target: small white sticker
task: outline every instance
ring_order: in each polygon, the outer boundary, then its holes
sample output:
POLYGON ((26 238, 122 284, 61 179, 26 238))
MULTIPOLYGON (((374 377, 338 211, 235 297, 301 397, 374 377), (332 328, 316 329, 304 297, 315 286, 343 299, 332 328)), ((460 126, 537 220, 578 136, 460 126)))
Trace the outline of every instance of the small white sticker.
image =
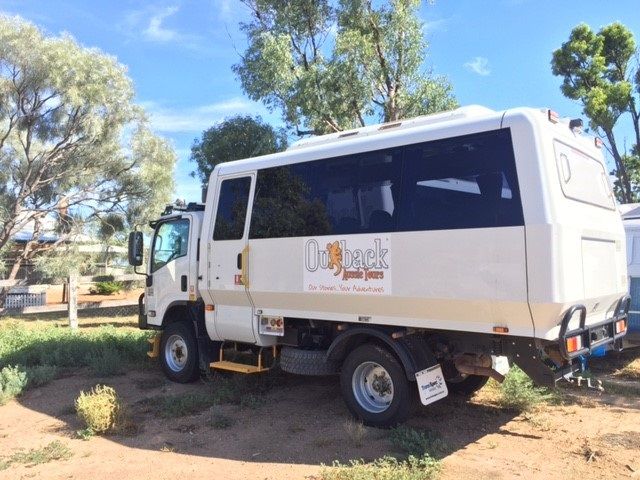
POLYGON ((422 405, 428 405, 447 396, 448 395, 448 391, 440 365, 438 364, 420 371, 415 374, 422 405))

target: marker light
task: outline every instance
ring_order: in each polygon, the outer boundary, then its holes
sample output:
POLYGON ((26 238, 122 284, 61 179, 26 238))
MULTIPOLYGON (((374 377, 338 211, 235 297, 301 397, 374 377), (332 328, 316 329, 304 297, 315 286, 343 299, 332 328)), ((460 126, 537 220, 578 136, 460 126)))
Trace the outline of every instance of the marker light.
POLYGON ((594 142, 596 147, 598 148, 602 148, 603 144, 603 142, 600 138, 596 137, 595 136, 594 142))
POLYGON ((627 324, 626 319, 622 319, 615 322, 615 330, 616 334, 624 333, 627 329, 627 324))
POLYGON ((559 115, 554 111, 550 109, 548 111, 548 119, 551 123, 555 123, 554 124, 559 122, 559 115))
POLYGON ((206 304, 205 307, 205 311, 214 311, 214 305, 212 304, 206 304))
POLYGON ((493 328, 493 332, 496 333, 505 334, 509 332, 509 328, 508 327, 498 326, 494 326, 493 328))
POLYGON ((571 353, 582 349, 583 347, 582 342, 582 338, 581 334, 576 336, 570 337, 566 339, 566 342, 567 352, 571 353))

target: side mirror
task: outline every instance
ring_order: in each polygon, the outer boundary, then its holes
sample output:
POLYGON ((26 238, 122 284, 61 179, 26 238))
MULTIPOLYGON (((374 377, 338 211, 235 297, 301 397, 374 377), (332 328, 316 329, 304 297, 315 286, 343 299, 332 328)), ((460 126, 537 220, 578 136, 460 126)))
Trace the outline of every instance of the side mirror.
POLYGON ((130 265, 134 266, 141 266, 143 262, 143 236, 142 232, 138 231, 134 231, 129 233, 128 242, 128 261, 130 265))

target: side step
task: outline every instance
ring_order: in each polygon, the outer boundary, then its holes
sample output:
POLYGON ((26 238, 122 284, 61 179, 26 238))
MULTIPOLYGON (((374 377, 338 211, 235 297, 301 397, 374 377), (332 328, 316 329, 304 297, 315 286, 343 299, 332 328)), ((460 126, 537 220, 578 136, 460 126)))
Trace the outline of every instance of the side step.
POLYGON ((156 358, 159 356, 160 346, 160 341, 161 337, 158 333, 152 337, 148 338, 148 340, 147 340, 151 347, 151 350, 147 352, 147 356, 150 358, 156 358))
MULTIPOLYGON (((219 361, 210 363, 210 368, 214 369, 246 374, 267 372, 272 367, 264 367, 262 360, 262 347, 258 354, 258 361, 257 365, 250 365, 242 363, 223 360, 224 350, 221 345, 220 352, 219 361)), ((273 347, 274 359, 276 352, 276 346, 273 347)))

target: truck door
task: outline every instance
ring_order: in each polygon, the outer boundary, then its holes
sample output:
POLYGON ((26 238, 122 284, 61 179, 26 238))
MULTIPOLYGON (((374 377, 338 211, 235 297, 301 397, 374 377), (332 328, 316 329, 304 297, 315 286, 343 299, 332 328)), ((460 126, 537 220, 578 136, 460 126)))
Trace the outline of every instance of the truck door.
POLYGON ((190 219, 186 217, 177 217, 161 221, 157 226, 153 240, 150 270, 152 277, 152 285, 147 288, 147 311, 154 311, 160 320, 172 302, 183 302, 189 300, 188 285, 190 278, 190 263, 189 247, 191 224, 190 219))
POLYGON ((253 307, 249 294, 248 260, 248 235, 250 212, 256 174, 241 174, 222 177, 217 183, 217 203, 214 220, 213 236, 211 246, 209 265, 210 290, 215 304, 215 330, 221 339, 252 343, 256 342, 253 324, 253 307))

